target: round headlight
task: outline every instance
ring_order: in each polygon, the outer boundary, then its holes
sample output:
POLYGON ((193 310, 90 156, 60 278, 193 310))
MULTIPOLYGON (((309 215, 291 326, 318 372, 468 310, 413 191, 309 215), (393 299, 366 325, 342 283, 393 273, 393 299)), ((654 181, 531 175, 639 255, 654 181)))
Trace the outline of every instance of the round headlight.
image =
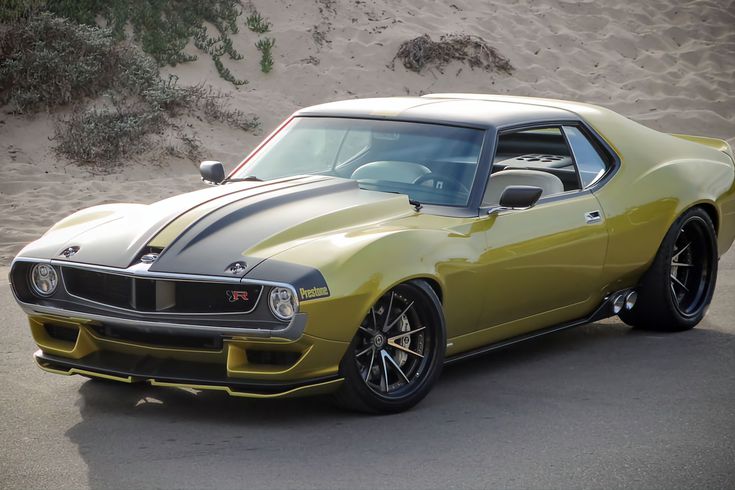
POLYGON ((56 290, 58 283, 58 276, 54 268, 47 264, 37 264, 32 268, 31 273, 30 282, 34 292, 40 296, 46 297, 52 295, 56 290))
POLYGON ((298 300, 289 288, 276 287, 271 290, 269 298, 269 303, 270 309, 274 316, 282 320, 290 320, 296 312, 298 307, 298 300))

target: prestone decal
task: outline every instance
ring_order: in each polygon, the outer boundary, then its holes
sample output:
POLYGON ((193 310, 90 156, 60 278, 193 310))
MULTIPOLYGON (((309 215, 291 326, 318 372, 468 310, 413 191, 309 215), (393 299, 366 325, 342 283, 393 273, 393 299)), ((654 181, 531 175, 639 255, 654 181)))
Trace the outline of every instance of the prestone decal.
POLYGON ((326 287, 314 287, 307 289, 303 288, 299 288, 299 294, 302 300, 319 298, 329 296, 329 289, 326 287))

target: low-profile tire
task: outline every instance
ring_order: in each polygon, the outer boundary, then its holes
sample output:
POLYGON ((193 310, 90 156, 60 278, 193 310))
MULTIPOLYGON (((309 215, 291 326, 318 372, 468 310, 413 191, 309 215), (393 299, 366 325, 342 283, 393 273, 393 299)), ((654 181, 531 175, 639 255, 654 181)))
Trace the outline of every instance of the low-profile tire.
POLYGON ((446 342, 446 336, 443 312, 440 301, 433 289, 424 281, 417 280, 398 285, 381 297, 367 313, 340 364, 340 369, 344 382, 335 396, 338 403, 346 408, 369 413, 394 413, 406 410, 412 407, 426 396, 439 376, 443 365, 446 342))
POLYGON ((624 322, 636 328, 659 331, 681 331, 690 329, 697 325, 703 318, 711 301, 716 284, 718 257, 715 228, 708 214, 702 208, 692 208, 679 217, 666 234, 651 266, 643 277, 638 289, 638 299, 631 311, 623 310, 619 315, 624 322))

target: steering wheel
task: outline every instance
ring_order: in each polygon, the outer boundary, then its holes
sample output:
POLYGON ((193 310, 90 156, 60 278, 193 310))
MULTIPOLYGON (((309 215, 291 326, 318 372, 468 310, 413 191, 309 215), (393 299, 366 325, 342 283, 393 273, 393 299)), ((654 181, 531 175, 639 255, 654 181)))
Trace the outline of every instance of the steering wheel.
POLYGON ((457 178, 437 173, 429 173, 419 177, 413 181, 413 184, 419 185, 425 182, 432 181, 433 183, 432 187, 436 190, 445 191, 457 191, 466 194, 470 193, 469 189, 459 180, 457 178))

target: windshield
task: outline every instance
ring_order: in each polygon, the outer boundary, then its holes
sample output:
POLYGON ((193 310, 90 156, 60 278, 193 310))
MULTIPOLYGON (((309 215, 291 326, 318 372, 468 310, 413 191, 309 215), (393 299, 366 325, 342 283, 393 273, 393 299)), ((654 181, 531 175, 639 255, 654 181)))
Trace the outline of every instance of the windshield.
POLYGON ((267 180, 305 174, 317 174, 355 179, 363 189, 404 194, 421 203, 454 206, 467 206, 470 192, 479 160, 484 134, 482 130, 433 124, 397 121, 318 117, 296 117, 257 152, 229 180, 252 178, 267 180))

